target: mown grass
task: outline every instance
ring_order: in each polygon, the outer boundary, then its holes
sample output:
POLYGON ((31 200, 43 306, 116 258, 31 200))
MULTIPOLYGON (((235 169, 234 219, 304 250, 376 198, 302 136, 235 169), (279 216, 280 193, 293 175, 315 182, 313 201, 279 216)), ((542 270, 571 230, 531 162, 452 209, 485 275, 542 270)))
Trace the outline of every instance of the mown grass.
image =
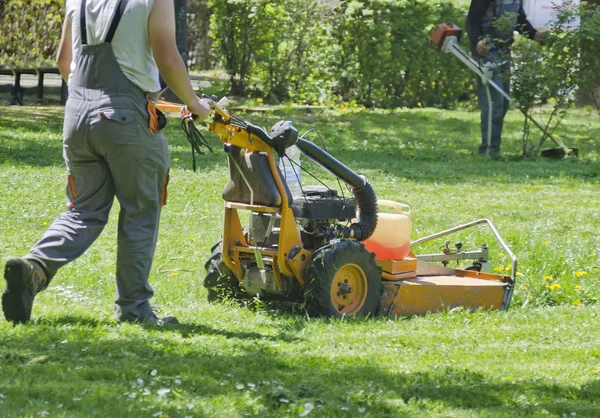
MULTIPOLYGON (((192 172, 188 145, 174 122, 168 128, 173 170, 168 203, 163 213, 159 244, 150 280, 156 292, 154 304, 179 318, 183 325, 164 329, 115 324, 112 318, 117 207, 102 236, 83 257, 61 270, 48 290, 38 296, 31 325, 13 327, 0 319, 0 416, 160 416, 290 416, 599 416, 600 377, 599 286, 600 278, 598 194, 600 190, 600 126, 598 118, 584 111, 569 117, 559 134, 570 145, 580 147, 581 159, 556 161, 519 158, 520 115, 509 113, 503 159, 491 160, 474 155, 478 141, 477 113, 432 110, 401 110, 350 114, 286 115, 301 131, 318 126, 332 154, 371 180, 379 197, 411 204, 414 218, 413 239, 481 217, 491 218, 519 259, 519 282, 510 312, 455 312, 401 320, 380 319, 335 321, 309 318, 304 311, 280 312, 261 305, 251 310, 234 304, 208 305, 200 281, 210 246, 220 238, 222 215, 220 192, 226 178, 226 162, 215 137, 208 137, 217 151, 201 158, 198 172, 192 172)), ((64 169, 61 153, 61 107, 0 108, 0 261, 24 254, 64 207, 64 169)), ((484 229, 452 237, 469 245, 489 244, 495 269, 505 269, 509 262, 484 229)), ((279 115, 247 116, 265 127, 279 119, 279 115)), ((440 250, 443 240, 424 249, 440 250)))

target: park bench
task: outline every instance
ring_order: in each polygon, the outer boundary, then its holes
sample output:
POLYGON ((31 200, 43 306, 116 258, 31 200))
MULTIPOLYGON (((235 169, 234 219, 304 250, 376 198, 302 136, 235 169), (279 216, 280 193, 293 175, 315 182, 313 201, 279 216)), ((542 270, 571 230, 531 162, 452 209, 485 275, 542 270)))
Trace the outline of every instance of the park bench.
MULTIPOLYGON (((38 81, 36 93, 36 97, 39 103, 43 100, 44 90, 44 74, 61 74, 57 67, 43 67, 5 68, 0 68, 0 75, 14 76, 14 83, 11 92, 11 104, 16 105, 23 105, 23 100, 24 90, 21 86, 21 75, 35 75, 38 77, 38 81)), ((66 102, 67 92, 67 87, 65 81, 61 79, 60 101, 62 105, 66 102)))

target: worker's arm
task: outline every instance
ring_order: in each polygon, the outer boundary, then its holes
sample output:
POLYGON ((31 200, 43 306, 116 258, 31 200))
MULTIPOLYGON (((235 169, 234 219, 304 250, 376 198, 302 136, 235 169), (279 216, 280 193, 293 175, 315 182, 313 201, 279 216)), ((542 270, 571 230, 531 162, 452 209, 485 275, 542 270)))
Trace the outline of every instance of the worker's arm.
POLYGON ((477 44, 479 40, 481 40, 483 36, 482 29, 482 18, 489 6, 491 0, 472 0, 469 9, 467 17, 467 33, 473 44, 477 44))
POLYGON ((201 121, 207 118, 210 110, 209 106, 198 98, 194 91, 187 73, 186 68, 177 48, 176 41, 176 34, 174 4, 173 0, 155 0, 149 19, 149 32, 150 42, 153 54, 160 73, 163 79, 174 93, 185 103, 189 111, 197 115, 201 121))
POLYGON ((491 0, 472 0, 469 9, 467 17, 467 33, 471 41, 476 47, 477 52, 480 56, 484 56, 489 50, 489 46, 487 46, 483 40, 482 22, 482 18, 489 6, 491 0))
POLYGON ((70 74, 70 67, 72 59, 72 45, 71 24, 71 20, 67 15, 63 24, 62 33, 57 55, 56 61, 60 72, 64 81, 67 82, 70 74))

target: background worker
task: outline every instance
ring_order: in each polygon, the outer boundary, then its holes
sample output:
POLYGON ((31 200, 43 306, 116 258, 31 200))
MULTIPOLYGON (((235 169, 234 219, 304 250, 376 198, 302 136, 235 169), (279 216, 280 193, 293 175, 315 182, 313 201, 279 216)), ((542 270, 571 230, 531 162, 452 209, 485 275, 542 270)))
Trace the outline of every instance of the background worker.
POLYGON ((60 267, 82 255, 97 238, 106 224, 115 196, 120 204, 117 251, 115 315, 118 321, 149 321, 160 324, 177 322, 174 318, 157 318, 149 302, 153 294, 148 278, 156 245, 161 206, 165 204, 170 159, 166 139, 160 131, 154 105, 160 94, 159 72, 169 87, 199 119, 206 119, 210 107, 196 96, 176 46, 174 4, 173 0, 66 0, 66 14, 57 59, 59 69, 69 88, 69 97, 65 108, 63 154, 68 169, 67 198, 68 211, 60 215, 23 259, 10 259, 5 266, 6 289, 2 296, 2 307, 7 320, 17 323, 29 321, 35 294, 46 288, 60 267))
MULTIPOLYGON (((484 63, 493 63, 498 66, 494 69, 492 81, 510 95, 510 48, 513 42, 513 33, 518 30, 525 33, 532 39, 541 41, 542 33, 536 30, 527 19, 523 7, 522 0, 471 0, 466 22, 466 29, 471 42, 471 49, 474 56, 484 63)), ((504 119, 509 107, 509 101, 493 88, 490 88, 491 99, 490 103, 485 86, 478 77, 478 101, 481 111, 481 128, 482 142, 479 148, 479 154, 496 156, 500 154, 501 139, 504 119)))

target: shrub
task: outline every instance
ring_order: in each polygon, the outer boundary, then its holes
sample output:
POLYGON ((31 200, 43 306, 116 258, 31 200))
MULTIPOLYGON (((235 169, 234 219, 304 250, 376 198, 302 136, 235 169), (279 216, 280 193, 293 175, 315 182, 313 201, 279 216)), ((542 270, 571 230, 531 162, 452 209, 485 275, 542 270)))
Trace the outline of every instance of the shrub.
MULTIPOLYGON (((512 81, 512 93, 525 114, 532 115, 536 109, 535 104, 546 102, 550 111, 544 123, 545 130, 551 134, 560 125, 567 111, 572 105, 576 97, 576 90, 582 86, 590 86, 593 93, 600 70, 600 60, 598 47, 600 40, 600 14, 596 7, 591 8, 583 2, 579 7, 572 4, 563 5, 557 15, 557 19, 552 24, 542 45, 518 38, 513 47, 514 65, 515 69, 512 81), (578 27, 576 22, 581 22, 578 27)), ((523 132, 523 155, 533 156, 538 153, 544 140, 543 136, 537 144, 532 141, 529 123, 526 119, 523 132)))
POLYGON ((2 12, 0 16, 0 65, 17 66, 42 65, 53 63, 60 38, 64 9, 64 0, 9 0, 3 2, 0 8, 2 12))

